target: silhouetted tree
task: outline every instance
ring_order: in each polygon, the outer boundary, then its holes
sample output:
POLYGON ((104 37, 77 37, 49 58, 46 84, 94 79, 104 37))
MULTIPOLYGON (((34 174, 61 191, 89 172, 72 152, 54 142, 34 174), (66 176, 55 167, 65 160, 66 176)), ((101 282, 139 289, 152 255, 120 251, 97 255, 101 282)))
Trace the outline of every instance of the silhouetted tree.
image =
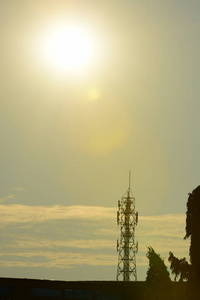
POLYGON ((163 259, 161 258, 159 254, 156 253, 152 247, 148 247, 147 255, 146 255, 149 260, 149 267, 147 271, 147 275, 146 279, 147 285, 147 299, 152 300, 161 300, 159 299, 165 300, 172 299, 171 286, 171 282, 170 278, 169 273, 163 259))
POLYGON ((161 258, 159 254, 156 253, 152 247, 148 247, 147 257, 149 260, 149 267, 147 271, 147 274, 146 281, 150 283, 156 283, 160 284, 163 283, 170 282, 170 278, 169 273, 163 259, 161 258))
POLYGON ((186 232, 185 239, 190 238, 191 243, 190 244, 190 252, 189 250, 191 265, 191 279, 196 282, 196 281, 200 282, 200 186, 199 186, 190 194, 189 195, 187 204, 186 221, 186 232))
POLYGON ((175 276, 174 280, 176 281, 177 278, 180 277, 179 280, 179 281, 188 280, 190 275, 190 269, 191 265, 187 262, 185 257, 180 259, 176 258, 172 252, 169 252, 169 256, 168 260, 171 264, 170 263, 170 268, 172 272, 175 276))

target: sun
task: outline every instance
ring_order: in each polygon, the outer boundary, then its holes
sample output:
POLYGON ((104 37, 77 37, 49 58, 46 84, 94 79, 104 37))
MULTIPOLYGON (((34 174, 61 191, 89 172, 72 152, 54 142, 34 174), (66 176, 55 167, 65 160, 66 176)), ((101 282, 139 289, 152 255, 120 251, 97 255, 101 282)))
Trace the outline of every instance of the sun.
POLYGON ((43 51, 43 55, 47 63, 52 65, 55 69, 63 71, 83 72, 91 66, 94 60, 97 55, 97 45, 95 37, 88 28, 83 27, 79 24, 75 24, 71 23, 73 24, 58 25, 50 29, 43 40, 42 47, 43 51))

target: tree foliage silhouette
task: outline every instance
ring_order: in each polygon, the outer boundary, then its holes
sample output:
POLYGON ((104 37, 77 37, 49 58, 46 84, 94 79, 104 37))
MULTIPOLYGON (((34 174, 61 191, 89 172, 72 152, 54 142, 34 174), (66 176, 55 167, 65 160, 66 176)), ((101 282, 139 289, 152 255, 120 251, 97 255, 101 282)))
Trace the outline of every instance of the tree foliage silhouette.
POLYGON ((187 262, 185 257, 180 259, 176 258, 172 252, 169 252, 169 256, 168 260, 171 264, 170 263, 170 268, 172 272, 175 276, 174 280, 176 281, 176 280, 179 276, 179 281, 188 280, 190 276, 190 269, 191 265, 187 262))
POLYGON ((146 280, 148 283, 157 284, 164 284, 170 282, 170 278, 169 273, 163 259, 161 258, 159 254, 156 253, 152 247, 148 247, 147 257, 149 260, 149 267, 147 271, 147 275, 146 280))
POLYGON ((191 279, 195 281, 199 281, 200 279, 200 186, 199 186, 190 194, 189 195, 187 204, 186 221, 186 232, 185 239, 190 238, 190 252, 189 250, 191 265, 191 279))

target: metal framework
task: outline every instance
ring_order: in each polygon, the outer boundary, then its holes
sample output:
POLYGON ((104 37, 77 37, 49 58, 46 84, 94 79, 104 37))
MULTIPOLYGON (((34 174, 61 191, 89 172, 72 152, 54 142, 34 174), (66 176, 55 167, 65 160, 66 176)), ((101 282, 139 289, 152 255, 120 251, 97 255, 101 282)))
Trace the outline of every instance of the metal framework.
POLYGON ((135 199, 132 192, 130 188, 130 172, 129 174, 129 186, 127 191, 122 198, 118 201, 117 222, 118 226, 120 226, 120 240, 117 240, 118 262, 117 273, 116 280, 129 281, 137 281, 136 260, 136 254, 138 250, 138 242, 135 241, 135 229, 138 222, 138 212, 135 211, 135 199))

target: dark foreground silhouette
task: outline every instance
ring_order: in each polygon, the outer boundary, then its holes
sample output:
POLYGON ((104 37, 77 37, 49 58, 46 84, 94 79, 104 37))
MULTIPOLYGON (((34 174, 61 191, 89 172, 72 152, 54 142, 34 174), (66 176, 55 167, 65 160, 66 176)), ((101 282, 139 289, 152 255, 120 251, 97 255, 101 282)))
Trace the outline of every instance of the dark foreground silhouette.
MULTIPOLYGON (((163 300, 178 299, 182 300, 195 299, 200 299, 191 297, 191 292, 187 282, 169 282, 160 286, 151 284, 149 286, 146 281, 141 282, 107 281, 62 281, 44 280, 28 279, 6 278, 0 278, 0 299, 9 300, 50 300, 57 299, 62 300, 66 299, 77 300, 145 300, 163 300)), ((192 292, 194 294, 193 289, 192 292)))
POLYGON ((170 268, 175 280, 179 279, 179 283, 175 289, 171 283, 169 273, 163 259, 155 251, 152 247, 148 247, 147 256, 149 260, 149 267, 147 271, 146 283, 147 283, 147 299, 191 299, 193 300, 200 299, 200 185, 190 193, 187 201, 186 224, 185 228, 186 232, 184 239, 190 239, 190 247, 189 249, 190 263, 188 263, 185 257, 179 259, 170 251, 168 260, 170 263, 170 268))

